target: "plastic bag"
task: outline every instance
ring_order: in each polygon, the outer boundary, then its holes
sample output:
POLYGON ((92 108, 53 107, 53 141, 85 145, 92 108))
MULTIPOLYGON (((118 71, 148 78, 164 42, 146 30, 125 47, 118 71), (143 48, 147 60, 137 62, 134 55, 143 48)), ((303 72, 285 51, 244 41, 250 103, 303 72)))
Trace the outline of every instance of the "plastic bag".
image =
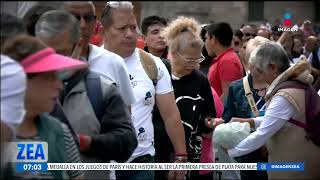
POLYGON ((250 127, 249 123, 245 122, 245 123, 236 122, 232 122, 232 123, 221 124, 216 127, 213 133, 213 136, 212 141, 215 145, 216 146, 221 146, 224 148, 229 149, 233 148, 238 144, 250 134, 250 127))

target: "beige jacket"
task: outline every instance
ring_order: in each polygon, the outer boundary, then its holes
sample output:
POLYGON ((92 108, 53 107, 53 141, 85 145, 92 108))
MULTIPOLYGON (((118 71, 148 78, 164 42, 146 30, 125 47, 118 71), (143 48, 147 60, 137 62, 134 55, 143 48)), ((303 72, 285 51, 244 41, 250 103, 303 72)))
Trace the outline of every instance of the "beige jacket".
MULTIPOLYGON (((268 179, 320 179, 320 148, 305 138, 305 130, 288 122, 268 141, 267 145, 269 152, 269 162, 303 162, 305 170, 303 171, 268 171, 268 179)), ((310 83, 314 80, 310 73, 310 67, 307 62, 302 61, 294 65, 275 79, 269 88, 266 96, 267 104, 272 100, 271 93, 276 85, 289 79, 294 79, 304 83, 310 83)), ((289 89, 281 89, 273 96, 281 96, 285 98, 297 109, 298 113, 291 118, 305 123, 305 94, 304 90, 291 88, 289 89)))

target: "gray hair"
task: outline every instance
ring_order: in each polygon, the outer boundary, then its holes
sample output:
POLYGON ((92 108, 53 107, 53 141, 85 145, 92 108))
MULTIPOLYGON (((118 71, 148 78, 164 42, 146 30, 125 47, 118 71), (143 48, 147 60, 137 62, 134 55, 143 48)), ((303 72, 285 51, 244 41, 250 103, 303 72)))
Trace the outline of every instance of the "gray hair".
POLYGON ((249 63, 255 66, 259 69, 264 72, 267 72, 269 64, 275 64, 278 69, 278 73, 280 74, 290 67, 290 61, 284 49, 279 43, 273 42, 265 42, 265 43, 259 46, 258 48, 254 49, 250 56, 249 61, 249 63))
POLYGON ((72 42, 74 43, 78 43, 80 39, 80 22, 71 14, 66 11, 62 10, 53 10, 47 12, 41 16, 36 24, 35 31, 35 33, 36 37, 45 38, 52 38, 59 35, 60 34, 67 30, 71 31, 70 32, 70 37, 72 42))
POLYGON ((270 42, 270 40, 266 38, 260 36, 256 36, 255 38, 249 40, 246 46, 245 55, 245 60, 248 61, 249 61, 250 55, 254 49, 258 48, 261 45, 267 42, 270 42))
POLYGON ((112 14, 112 10, 116 10, 121 9, 132 10, 132 12, 134 7, 133 4, 129 1, 108 1, 106 4, 106 5, 103 10, 101 17, 101 22, 104 27, 108 27, 112 25, 113 23, 112 14))

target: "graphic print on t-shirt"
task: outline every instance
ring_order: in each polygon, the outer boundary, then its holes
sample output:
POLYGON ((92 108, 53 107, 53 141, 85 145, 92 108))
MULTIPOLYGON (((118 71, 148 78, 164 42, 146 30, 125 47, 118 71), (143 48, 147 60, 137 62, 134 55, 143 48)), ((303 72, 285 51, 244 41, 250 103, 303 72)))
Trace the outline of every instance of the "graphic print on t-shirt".
POLYGON ((137 81, 133 79, 135 78, 130 74, 129 75, 129 79, 133 89, 136 85, 137 87, 137 81))
POLYGON ((152 104, 152 94, 149 90, 146 94, 144 102, 144 106, 145 104, 146 106, 152 104))
POLYGON ((183 108, 179 109, 184 112, 189 112, 187 113, 182 113, 184 114, 188 114, 188 116, 182 117, 181 123, 184 125, 185 133, 188 134, 189 139, 187 141, 188 147, 186 148, 192 149, 194 153, 193 156, 193 160, 201 158, 200 157, 201 153, 201 149, 202 139, 201 134, 198 129, 200 120, 199 118, 199 114, 197 106, 203 103, 201 102, 205 100, 198 94, 194 97, 190 96, 180 96, 176 98, 176 104, 181 106, 180 102, 181 103, 183 103, 183 108), (183 102, 180 101, 183 100, 183 102))
POLYGON ((142 127, 139 128, 138 137, 138 141, 141 142, 145 141, 145 140, 147 136, 147 135, 144 128, 142 127))

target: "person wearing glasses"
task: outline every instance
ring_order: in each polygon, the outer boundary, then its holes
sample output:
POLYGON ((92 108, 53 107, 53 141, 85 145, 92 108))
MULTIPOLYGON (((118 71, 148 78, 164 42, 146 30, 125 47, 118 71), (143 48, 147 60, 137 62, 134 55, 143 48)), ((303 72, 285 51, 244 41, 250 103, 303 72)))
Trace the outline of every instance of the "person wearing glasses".
MULTIPOLYGON (((123 162, 128 159, 137 145, 134 128, 131 121, 129 111, 120 95, 119 90, 115 83, 102 77, 98 74, 87 68, 80 71, 74 71, 70 73, 66 73, 63 79, 64 85, 64 89, 60 95, 60 100, 64 111, 72 127, 79 137, 80 141, 80 148, 82 161, 86 163, 105 163, 115 159, 119 162, 123 162), (96 99, 98 98, 102 99, 100 103, 96 99), (95 98, 91 95, 94 93, 95 98)), ((80 34, 79 23, 73 15, 65 11, 57 10, 47 12, 41 16, 36 25, 36 36, 48 45, 55 49, 59 53, 68 56, 73 56, 77 57, 80 49, 78 44, 80 39, 80 34)), ((90 179, 109 179, 109 171, 85 171, 85 178, 90 179)))
POLYGON ((63 3, 65 9, 76 17, 80 22, 81 40, 83 44, 82 49, 80 54, 80 58, 87 61, 89 65, 90 70, 95 71, 106 79, 110 79, 116 83, 119 88, 122 97, 129 109, 131 111, 131 106, 135 101, 135 97, 129 80, 129 76, 128 71, 123 58, 118 55, 117 54, 104 49, 89 43, 91 38, 94 34, 96 21, 95 8, 92 1, 73 1, 68 1, 63 3))
MULTIPOLYGON (((197 65, 202 62, 205 58, 202 54, 202 50, 204 43, 200 36, 200 25, 194 18, 180 17, 173 21, 163 30, 162 35, 167 43, 168 43, 172 72, 171 76, 177 105, 179 109, 183 125, 185 132, 185 136, 188 155, 188 162, 195 163, 199 163, 202 149, 203 136, 210 137, 213 130, 208 124, 207 121, 216 116, 211 88, 207 78, 201 71, 196 69, 197 65)), ((213 179, 213 172, 201 175, 200 176, 199 171, 192 171, 187 174, 187 179, 213 179)))
MULTIPOLYGON (((166 129, 175 150, 175 163, 187 162, 187 155, 184 132, 179 111, 176 104, 170 76, 166 67, 160 58, 137 48, 136 45, 138 35, 137 30, 137 24, 133 9, 132 3, 127 1, 108 1, 101 16, 101 21, 103 25, 104 42, 104 48, 117 54, 124 58, 126 64, 130 75, 130 79, 135 96, 137 99, 136 103, 132 105, 132 121, 134 125, 138 139, 138 146, 127 162, 138 163, 150 163, 154 162, 155 149, 154 146, 154 130, 152 120, 152 113, 155 102, 158 107, 165 124, 166 129), (153 59, 158 70, 157 79, 157 84, 153 84, 152 80, 148 76, 142 65, 140 55, 141 52, 153 59)), ((154 179, 154 171, 149 170, 147 171, 116 171, 116 179, 154 179)), ((186 171, 170 171, 169 178, 183 179, 186 171)))
MULTIPOLYGON (((268 87, 266 83, 260 83, 264 81, 263 80, 260 74, 256 70, 256 69, 249 65, 249 58, 252 51, 257 48, 261 45, 265 43, 271 41, 267 39, 259 36, 258 36, 253 39, 250 39, 247 43, 245 50, 241 51, 241 55, 245 62, 248 69, 248 74, 243 78, 239 80, 235 81, 230 85, 227 100, 224 107, 223 117, 222 117, 225 122, 229 122, 232 117, 246 118, 250 118, 259 116, 263 116, 266 108, 264 97, 267 91, 267 87, 268 87), (248 81, 248 86, 252 92, 254 104, 257 108, 260 113, 256 114, 252 110, 250 106, 249 100, 246 95, 244 80, 246 77, 248 81)), ((237 161, 241 163, 246 163, 267 162, 268 160, 266 150, 265 146, 249 154, 236 158, 237 161)), ((241 180, 252 179, 268 179, 266 171, 240 171, 241 180)))

